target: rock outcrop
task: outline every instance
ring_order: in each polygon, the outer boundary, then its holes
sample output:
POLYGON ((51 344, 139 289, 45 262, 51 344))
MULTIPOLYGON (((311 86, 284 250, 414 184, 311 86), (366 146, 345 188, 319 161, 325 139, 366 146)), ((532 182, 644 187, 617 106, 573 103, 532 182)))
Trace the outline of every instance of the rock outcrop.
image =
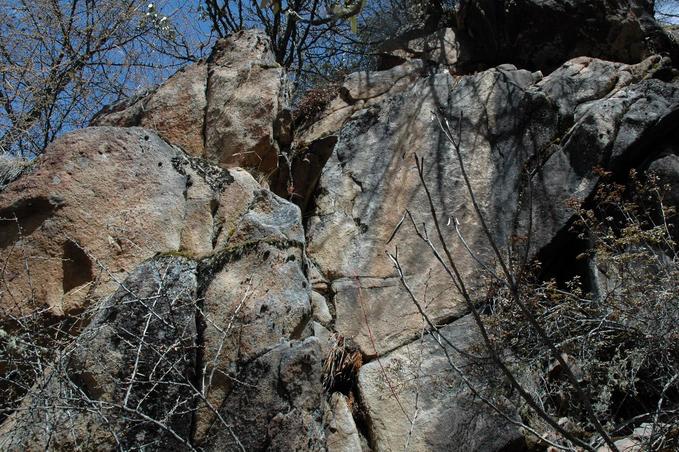
MULTIPOLYGON (((154 448, 190 448, 192 443, 206 449, 261 449, 264 444, 276 444, 279 449, 318 448, 323 442, 321 368, 321 345, 306 326, 311 316, 310 289, 305 273, 304 236, 299 209, 260 187, 245 170, 225 170, 189 156, 146 129, 99 127, 75 132, 54 143, 36 163, 33 173, 12 183, 2 194, 7 222, 3 234, 5 276, 2 288, 3 337, 23 335, 21 319, 45 310, 50 314, 43 324, 76 316, 89 325, 64 350, 55 350, 56 363, 39 375, 21 405, 2 425, 0 440, 7 450, 27 444, 32 451, 48 447, 124 448, 143 442, 154 448), (84 403, 63 406, 62 400, 84 396, 84 403), (116 292, 97 308, 107 290, 116 292), (19 296, 32 301, 21 305, 19 296)), ((7 356, 7 365, 22 358, 7 356)))
POLYGON ((49 309, 53 315, 77 314, 86 308, 88 299, 108 294, 136 265, 158 253, 175 251, 196 257, 204 256, 225 240, 241 214, 247 210, 257 184, 247 172, 240 170, 221 170, 187 156, 149 130, 134 128, 97 127, 74 132, 53 143, 33 165, 30 173, 6 187, 0 194, 0 247, 3 251, 4 277, 0 286, 0 314, 3 318, 18 317, 37 307, 49 309))
MULTIPOLYGON (((426 337, 405 346, 377 361, 373 361, 361 368, 358 386, 366 407, 371 426, 372 441, 377 451, 398 450, 407 444, 411 450, 458 450, 463 443, 465 450, 476 451, 501 450, 519 446, 522 442, 521 434, 516 426, 488 408, 474 393, 493 381, 487 374, 482 379, 469 372, 471 361, 467 353, 471 353, 480 341, 472 316, 467 316, 440 330, 446 342, 435 335, 426 337)), ((512 408, 502 407, 517 420, 518 416, 512 408)))
POLYGON ((181 70, 157 88, 138 95, 133 98, 105 108, 92 120, 92 125, 106 125, 122 127, 139 126, 154 129, 160 136, 193 156, 204 157, 219 163, 223 167, 246 167, 268 175, 277 167, 278 147, 274 134, 274 124, 285 107, 284 70, 275 61, 270 42, 263 32, 249 29, 219 41, 208 59, 181 70))
POLYGON ((196 381, 196 313, 197 285, 196 264, 186 259, 168 257, 150 260, 136 268, 109 299, 104 302, 87 327, 56 363, 52 364, 27 395, 18 411, 0 426, 0 447, 4 450, 129 449, 143 443, 155 449, 178 449, 189 443, 197 397, 194 388, 196 381))
POLYGON ((572 0, 564 1, 546 0, 462 0, 457 15, 457 28, 467 40, 469 61, 472 65, 510 63, 532 70, 552 71, 568 59, 584 55, 624 63, 636 63, 655 54, 666 53, 675 61, 679 55, 679 47, 653 18, 653 2, 648 0, 572 0))
MULTIPOLYGON (((469 306, 483 310, 498 287, 486 276, 500 273, 503 261, 521 269, 538 257, 546 268, 559 264, 576 211, 590 202, 605 173, 624 183, 630 170, 655 175, 669 190, 663 202, 679 206, 679 88, 677 44, 650 17, 650 3, 643 0, 496 1, 461 1, 456 23, 440 23, 426 13, 421 25, 385 46, 380 71, 352 73, 310 116, 295 115, 286 107, 286 79, 263 32, 243 31, 218 42, 210 58, 185 68, 158 87, 101 111, 91 126, 56 139, 36 161, 0 160, 0 389, 0 447, 4 450, 82 449, 359 451, 522 450, 527 448, 526 407, 493 365, 469 306), (448 263, 453 262, 470 297, 462 297, 448 263), (493 393, 493 408, 481 395, 493 393)), ((615 283, 597 275, 596 261, 588 260, 592 290, 615 283)), ((519 377, 530 388, 533 374, 522 368, 519 377)))
POLYGON ((337 133, 337 141, 320 178, 315 212, 309 220, 307 236, 310 258, 330 283, 338 333, 355 339, 364 354, 376 356, 412 340, 422 326, 422 317, 400 285, 392 263, 384 252, 396 248, 414 291, 424 297, 433 320, 445 322, 463 314, 467 309, 461 299, 455 300, 453 283, 408 219, 395 231, 407 210, 418 223, 433 226, 430 206, 415 165, 416 156, 423 159, 423 173, 447 241, 455 243, 453 256, 468 280, 484 266, 494 268, 498 263, 473 206, 456 151, 456 145, 481 212, 499 249, 514 248, 514 254, 529 259, 550 242, 570 220, 574 211, 565 206, 567 200, 585 201, 597 183, 596 167, 631 168, 648 149, 647 138, 659 139, 672 131, 663 119, 671 117, 679 99, 677 87, 658 80, 647 80, 664 60, 654 57, 633 66, 587 58, 574 59, 546 77, 506 65, 459 79, 444 72, 422 79, 402 93, 390 96, 354 113, 337 133), (437 119, 438 113, 449 119, 455 145, 443 134, 437 119), (530 235, 529 247, 518 246, 530 235))

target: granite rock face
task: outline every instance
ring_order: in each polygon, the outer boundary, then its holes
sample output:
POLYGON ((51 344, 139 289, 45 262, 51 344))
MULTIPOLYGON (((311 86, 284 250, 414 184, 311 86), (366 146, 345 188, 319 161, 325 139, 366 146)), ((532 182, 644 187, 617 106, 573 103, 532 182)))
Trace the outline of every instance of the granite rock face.
POLYGON ((0 193, 0 247, 3 251, 5 276, 0 285, 0 315, 4 318, 21 315, 37 306, 46 307, 56 317, 79 312, 88 307, 88 300, 105 295, 139 263, 160 252, 178 251, 196 257, 211 253, 245 211, 259 186, 249 174, 241 170, 225 171, 188 156, 146 129, 130 128, 96 127, 74 132, 53 143, 33 165, 30 173, 10 184, 0 193), (18 301, 31 299, 30 306, 18 301))
POLYGON ((414 291, 426 300, 432 318, 441 322, 461 316, 467 309, 456 296, 452 282, 408 219, 400 222, 407 210, 419 226, 426 222, 433 234, 432 213, 415 165, 416 156, 423 160, 423 173, 446 240, 454 245, 453 256, 474 292, 474 274, 483 266, 495 268, 498 264, 466 186, 463 166, 481 213, 498 248, 529 259, 550 242, 572 217, 567 200, 584 201, 598 182, 596 167, 631 168, 648 149, 646 137, 667 135, 671 128, 662 118, 670 118, 679 98, 676 86, 657 80, 645 80, 663 60, 655 56, 637 65, 626 65, 588 58, 573 59, 546 77, 504 65, 472 76, 454 77, 444 71, 418 81, 409 89, 355 112, 337 132, 338 139, 320 177, 314 215, 309 219, 307 235, 309 256, 332 286, 337 332, 355 339, 363 353, 373 357, 410 341, 423 325, 419 313, 400 284, 387 252, 399 248, 399 256, 414 291), (448 119, 452 141, 442 131, 436 115, 448 119), (521 246, 522 238, 531 235, 528 246, 521 246))
POLYGON ((224 167, 248 167, 262 173, 270 173, 277 165, 277 145, 274 133, 274 123, 285 107, 284 80, 283 69, 275 61, 271 46, 265 33, 254 30, 239 32, 217 43, 209 59, 184 68, 158 87, 118 104, 105 108, 92 120, 92 125, 107 125, 121 127, 140 126, 154 130, 164 139, 180 147, 192 156, 203 157, 224 167))
POLYGON ((167 141, 177 145, 193 156, 202 156, 204 152, 203 125, 207 102, 206 95, 207 72, 208 68, 206 62, 200 62, 179 71, 161 85, 147 92, 117 104, 105 108, 92 120, 92 125, 99 126, 133 127, 138 126, 152 129, 167 141))
MULTIPOLYGON (((471 361, 465 353, 474 353, 474 347, 478 346, 480 337, 471 316, 466 316, 441 329, 439 333, 445 340, 432 335, 413 342, 383 357, 379 362, 375 361, 363 366, 360 371, 358 386, 365 405, 370 427, 370 435, 376 451, 391 451, 402 450, 407 446, 412 451, 449 450, 487 451, 492 450, 510 450, 523 442, 517 427, 495 412, 475 396, 468 384, 476 391, 481 390, 494 378, 487 375, 480 377, 473 375, 471 361)), ((516 420, 518 414, 510 407, 502 408, 516 420)))
POLYGON ((275 169, 278 161, 277 147, 274 137, 274 123, 284 107, 284 70, 275 60, 269 39, 262 32, 243 31, 217 43, 209 62, 207 85, 207 107, 205 111, 205 158, 218 162, 222 166, 237 166, 253 168, 265 174, 275 169))
POLYGON ((154 449, 173 449, 185 447, 190 441, 192 413, 195 409, 197 398, 193 390, 196 374, 196 316, 197 280, 195 263, 182 258, 160 258, 146 262, 135 269, 116 292, 104 302, 89 324, 58 361, 51 366, 28 393, 15 415, 6 420, 0 428, 0 446, 3 450, 90 449, 132 448, 142 443, 154 449))
MULTIPOLYGON (((650 2, 640 0, 496 1, 460 1, 455 22, 440 23, 440 2, 423 3, 420 21, 382 49, 380 70, 350 74, 310 116, 299 116, 286 107, 286 79, 263 32, 243 31, 218 42, 210 58, 183 69, 158 87, 101 111, 91 127, 59 137, 36 161, 0 159, 0 423, 1 450, 77 449, 373 451, 505 451, 526 449, 528 434, 516 424, 526 419, 526 407, 491 363, 468 304, 438 257, 448 252, 472 300, 485 310, 495 287, 487 275, 501 273, 501 261, 520 268, 538 257, 545 267, 558 263, 577 209, 588 205, 605 172, 623 182, 630 170, 653 175, 670 189, 663 200, 670 206, 679 205, 679 92, 676 45, 650 17, 650 2), (490 394, 500 414, 481 400, 480 394, 490 394), (404 281, 393 263, 397 255, 404 281)), ((616 275, 604 275, 594 259, 586 260, 592 292, 604 293, 620 283, 616 275)), ((517 377, 530 388, 532 375, 524 368, 517 377)))

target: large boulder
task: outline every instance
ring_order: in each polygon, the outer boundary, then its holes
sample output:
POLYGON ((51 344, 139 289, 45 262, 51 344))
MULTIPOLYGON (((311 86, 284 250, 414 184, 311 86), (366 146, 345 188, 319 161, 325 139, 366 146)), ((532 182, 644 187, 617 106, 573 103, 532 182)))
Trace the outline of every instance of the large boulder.
MULTIPOLYGON (((204 343, 203 359, 205 364, 205 403, 201 405, 197 419, 197 437, 199 441, 210 432, 217 415, 209 406, 220 407, 227 396, 238 388, 238 383, 241 379, 239 366, 245 365, 278 345, 282 341, 304 338, 306 324, 311 318, 310 288, 304 272, 304 237, 299 209, 266 191, 260 191, 220 252, 209 258, 202 264, 201 279, 203 299, 202 305, 204 329, 202 334, 204 343)), ((320 354, 316 364, 320 365, 320 354)))
POLYGON ((203 440, 196 443, 205 450, 215 451, 232 450, 278 450, 315 451, 324 450, 325 442, 322 420, 321 356, 319 342, 315 337, 301 341, 285 342, 242 365, 232 382, 234 387, 217 407, 219 422, 212 423, 203 440))
POLYGON ((478 358, 477 350, 482 340, 471 316, 467 316, 439 330, 444 339, 429 335, 362 367, 360 371, 358 385, 365 408, 369 432, 375 452, 405 450, 416 451, 479 451, 522 450, 523 437, 511 419, 518 420, 516 409, 509 403, 496 403, 503 411, 504 416, 494 411, 477 396, 477 391, 488 397, 494 377, 478 370, 486 358, 478 358))
POLYGON ((422 60, 414 59, 406 63, 383 71, 362 71, 350 74, 339 88, 339 95, 331 97, 327 105, 322 105, 321 111, 309 118, 298 119, 298 125, 291 148, 292 153, 284 155, 278 170, 271 179, 271 189, 301 207, 304 214, 311 207, 319 176, 327 161, 337 140, 337 134, 341 127, 356 112, 406 90, 426 73, 426 65, 422 60))
POLYGON ((477 275, 484 269, 497 270, 498 263, 490 238, 506 259, 527 260, 548 244, 574 215, 565 203, 585 200, 598 181, 596 167, 632 165, 653 149, 646 138, 668 134, 672 127, 662 119, 670 117, 679 100, 677 87, 649 77, 665 64, 659 56, 633 66, 587 58, 574 59, 546 77, 505 65, 470 76, 454 77, 445 71, 420 80, 400 94, 386 96, 353 114, 337 133, 338 139, 320 177, 313 216, 308 220, 308 254, 331 286, 330 296, 336 312, 335 327, 339 334, 353 338, 368 357, 383 354, 413 339, 423 324, 419 312, 403 289, 385 250, 397 251, 408 282, 436 322, 445 322, 465 314, 467 307, 427 243, 419 237, 412 223, 403 214, 410 211, 421 233, 423 225, 438 248, 429 202, 415 167, 415 155, 423 159, 423 171, 445 240, 452 246, 452 256, 473 297, 481 296, 485 282, 477 275), (491 235, 485 233, 467 189, 455 149, 438 124, 436 112, 448 120, 477 203, 491 235))
MULTIPOLYGON (((271 255, 272 267, 248 265, 250 273, 242 286, 217 294, 204 286, 206 280, 229 279, 224 260, 198 262, 182 257, 161 255, 139 265, 119 286, 115 293, 102 304, 81 334, 61 352, 55 349, 55 357, 12 415, 0 425, 0 446, 3 450, 88 449, 132 448, 142 444, 153 450, 288 450, 311 451, 323 449, 325 442, 321 378, 322 349, 317 338, 301 339, 305 314, 308 310, 308 293, 298 262, 271 255), (297 277, 288 283, 291 271, 274 272, 287 263, 296 269, 297 277)), ((276 247, 259 249, 235 251, 228 264, 237 267, 242 253, 269 253, 276 247)), ((236 268, 234 280, 243 273, 236 268)))
POLYGON ((203 126, 207 102, 206 91, 208 64, 203 61, 183 68, 158 87, 105 108, 93 118, 92 125, 126 127, 139 126, 154 130, 165 140, 180 147, 192 156, 204 156, 204 147, 203 126))
POLYGON ((637 63, 650 56, 659 53, 667 53, 675 63, 679 60, 679 46, 653 18, 653 2, 648 0, 462 0, 457 15, 457 30, 468 38, 464 40, 472 67, 475 61, 484 68, 508 62, 531 70, 551 71, 570 58, 586 56, 627 63, 637 63))
POLYGON ((163 257, 146 262, 135 269, 116 291, 97 311, 87 328, 49 367, 24 399, 17 411, 0 426, 0 449, 5 450, 129 449, 142 444, 154 449, 187 449, 190 440, 192 415, 198 397, 194 387, 196 379, 196 313, 197 285, 196 264, 183 258, 163 257))
POLYGON ((274 140, 274 122, 285 106, 284 85, 284 70, 276 61, 268 37, 261 31, 252 30, 239 32, 217 43, 210 58, 207 85, 207 107, 205 113, 205 157, 224 166, 238 166, 255 168, 266 175, 275 168, 278 161, 277 146, 274 140))
POLYGON ((241 170, 224 170, 214 167, 199 159, 189 158, 180 150, 169 145, 152 132, 144 129, 100 127, 73 132, 54 142, 34 164, 32 170, 8 185, 0 194, 0 247, 2 251, 4 275, 0 284, 0 317, 5 320, 45 309, 56 317, 82 312, 92 300, 111 292, 134 266, 158 253, 173 251, 196 257, 209 254, 224 241, 260 187, 249 174, 241 170))
POLYGON ((285 106, 284 70, 276 61, 269 41, 263 31, 247 30, 238 32, 217 42, 209 59, 184 68, 158 87, 103 109, 92 121, 92 125, 108 125, 122 127, 140 126, 154 130, 165 140, 180 147, 193 156, 204 157, 224 167, 247 167, 268 174, 277 166, 278 154, 274 124, 285 106))

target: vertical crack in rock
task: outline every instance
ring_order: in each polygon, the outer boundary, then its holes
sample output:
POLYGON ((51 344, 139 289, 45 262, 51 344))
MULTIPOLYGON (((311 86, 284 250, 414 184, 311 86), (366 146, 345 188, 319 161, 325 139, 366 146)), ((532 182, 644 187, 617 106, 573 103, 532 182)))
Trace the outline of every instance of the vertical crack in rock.
MULTIPOLYGON (((206 324, 204 314, 204 302, 205 292, 212 272, 202 263, 198 263, 196 267, 196 276, 197 282, 195 320, 195 327, 196 331, 195 342, 195 365, 193 379, 193 387, 199 394, 198 399, 201 404, 205 394, 203 385, 205 364, 204 365, 205 345, 204 335, 206 324)), ((189 441, 192 446, 197 447, 197 428, 199 411, 194 409, 191 415, 191 424, 189 441)))

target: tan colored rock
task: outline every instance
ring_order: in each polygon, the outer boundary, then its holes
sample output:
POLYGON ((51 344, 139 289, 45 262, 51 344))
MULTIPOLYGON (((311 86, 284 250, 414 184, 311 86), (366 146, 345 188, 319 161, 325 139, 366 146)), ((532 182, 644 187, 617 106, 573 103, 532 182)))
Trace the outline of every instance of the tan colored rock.
POLYGON ((327 324, 332 321, 332 317, 325 298, 324 296, 315 291, 311 291, 311 301, 312 307, 313 319, 323 324, 327 324))
MULTIPOLYGON (((358 386, 366 413, 375 452, 404 450, 407 444, 407 450, 418 452, 431 451, 467 451, 490 452, 504 450, 521 450, 522 437, 517 427, 493 411, 473 394, 460 376, 450 365, 441 347, 432 336, 427 335, 420 340, 413 342, 361 367, 358 386)), ((466 373, 474 367, 470 365, 469 357, 462 354, 473 350, 481 340, 471 316, 466 316, 439 331, 455 348, 445 345, 452 362, 466 373)), ((470 372, 464 376, 474 385, 476 390, 486 390, 493 385, 491 378, 476 378, 470 372)), ((509 405, 505 409, 508 416, 516 416, 509 405)))
POLYGON ((174 169, 173 160, 180 154, 151 132, 141 129, 120 129, 103 127, 86 129, 69 134, 53 143, 36 162, 34 171, 10 184, 0 195, 0 217, 5 219, 0 226, 0 246, 6 266, 0 296, 2 316, 22 314, 39 306, 47 307, 56 315, 82 310, 86 297, 111 291, 108 285, 114 278, 121 278, 138 263, 158 253, 179 249, 184 210, 185 177, 174 169))
POLYGON ((212 166, 203 160, 181 156, 177 161, 177 167, 188 176, 185 196, 186 204, 183 227, 181 233, 181 250, 196 258, 208 256, 215 250, 222 249, 235 230, 238 223, 254 198, 255 192, 262 189, 247 171, 237 168, 226 171, 212 166))
POLYGON ((300 339, 311 316, 310 289, 303 269, 304 255, 304 237, 299 209, 267 191, 259 190, 222 250, 206 261, 206 271, 202 276, 205 289, 202 309, 205 327, 203 334, 205 372, 206 404, 201 405, 197 417, 197 437, 201 442, 215 419, 215 414, 208 406, 219 407, 234 388, 239 367, 273 348, 283 340, 300 339))
POLYGON ((206 105, 207 63, 201 62, 188 66, 179 71, 157 88, 144 95, 105 109, 93 120, 92 125, 101 126, 106 125, 122 127, 140 126, 154 130, 165 140, 180 147, 192 156, 204 156, 203 127, 206 105))
POLYGON ((419 311, 398 281, 396 270, 384 251, 398 254, 407 282, 433 321, 443 323, 466 312, 466 303, 426 242, 420 238, 405 212, 410 212, 420 232, 426 231, 441 254, 428 199, 415 166, 415 156, 424 159, 423 172, 443 234, 472 299, 483 296, 487 282, 480 274, 492 278, 486 270, 498 271, 498 260, 480 222, 464 180, 454 147, 445 136, 432 112, 445 110, 477 203, 493 239, 506 261, 510 249, 514 258, 531 257, 551 241, 575 213, 565 205, 569 199, 585 200, 599 180, 594 167, 610 165, 620 167, 633 158, 634 144, 670 114, 679 93, 672 85, 644 78, 653 73, 657 56, 633 66, 586 58, 573 60, 546 77, 507 65, 461 78, 442 72, 417 81, 402 93, 382 95, 347 119, 336 134, 337 140, 318 182, 314 215, 308 220, 308 255, 332 286, 336 313, 335 326, 339 334, 353 338, 364 354, 374 356, 392 350, 416 337, 423 324, 419 311), (528 167, 532 168, 530 191, 524 178, 528 167))
POLYGON ((278 139, 285 147, 291 143, 291 116, 285 113, 284 70, 276 61, 269 41, 263 31, 247 30, 238 32, 217 42, 210 59, 186 67, 158 87, 106 108, 94 118, 92 125, 109 125, 121 127, 141 126, 155 130, 164 139, 194 156, 204 157, 225 167, 246 167, 268 176, 278 165, 278 139))
POLYGON ((206 104, 207 63, 201 62, 187 67, 163 83, 145 104, 143 117, 140 126, 157 131, 159 135, 169 142, 179 146, 191 155, 200 157, 204 156, 203 126, 206 104))
MULTIPOLYGON (((405 209, 410 209, 418 222, 426 221, 433 227, 426 197, 414 165, 415 152, 426 159, 425 173, 434 178, 431 182, 435 203, 441 211, 447 238, 454 241, 457 234, 447 220, 455 215, 466 240, 488 259, 488 243, 484 239, 452 154, 440 133, 432 115, 441 99, 464 110, 471 125, 486 121, 481 105, 466 90, 473 91, 493 105, 508 102, 502 73, 493 70, 468 79, 464 88, 451 92, 457 81, 447 74, 439 74, 427 80, 421 80, 405 93, 393 96, 355 114, 339 133, 339 139, 321 177, 321 195, 316 200, 316 215, 308 221, 308 253, 325 277, 332 281, 336 311, 336 329, 342 335, 353 338, 363 353, 372 356, 389 351, 415 337, 422 326, 421 316, 396 277, 393 265, 384 252, 398 245, 400 258, 413 289, 428 307, 428 312, 437 322, 462 315, 467 308, 456 293, 454 285, 424 242, 417 237, 411 224, 406 220, 388 248, 387 243, 403 216, 405 209)), ((474 150, 465 155, 470 178, 477 182, 477 196, 484 207, 492 202, 491 181, 503 179, 488 142, 479 139, 474 150)), ((470 290, 482 281, 470 277, 478 270, 474 260, 459 243, 454 249, 454 256, 465 276, 471 279, 470 290)), ((507 72, 507 84, 527 88, 534 81, 529 72, 513 70, 507 72)), ((493 220, 493 224, 511 224, 511 219, 493 220)), ((508 187, 501 190, 511 197, 516 187, 508 187)), ((497 116, 491 116, 487 121, 495 121, 497 116)), ((508 170, 519 162, 509 163, 508 170)))
POLYGON ((360 438, 356 425, 347 402, 347 397, 340 393, 333 393, 329 402, 329 408, 326 412, 325 416, 326 442, 328 452, 359 452, 362 450, 360 438))
POLYGON ((33 170, 7 186, 0 194, 0 240, 5 276, 0 283, 0 317, 14 316, 45 307, 55 316, 80 312, 94 299, 111 292, 134 266, 158 253, 177 252, 196 257, 204 256, 224 242, 248 207, 258 186, 252 177, 241 171, 227 171, 188 157, 180 150, 170 146, 151 131, 135 128, 96 127, 71 133, 53 143, 35 163, 33 170))
POLYGON ((424 64, 421 60, 413 60, 402 65, 383 71, 364 71, 353 73, 347 77, 341 89, 344 93, 331 101, 322 112, 319 118, 305 129, 297 132, 294 142, 293 147, 297 149, 309 148, 315 141, 319 141, 336 134, 344 123, 356 112, 383 99, 384 95, 395 95, 407 89, 419 78, 423 76, 424 64))
POLYGON ((275 60, 271 45, 263 31, 249 30, 239 32, 217 43, 210 59, 208 78, 205 132, 206 157, 224 166, 237 166, 254 168, 266 174, 276 168, 278 160, 277 149, 274 139, 274 122, 284 106, 282 91, 284 70, 275 60))

